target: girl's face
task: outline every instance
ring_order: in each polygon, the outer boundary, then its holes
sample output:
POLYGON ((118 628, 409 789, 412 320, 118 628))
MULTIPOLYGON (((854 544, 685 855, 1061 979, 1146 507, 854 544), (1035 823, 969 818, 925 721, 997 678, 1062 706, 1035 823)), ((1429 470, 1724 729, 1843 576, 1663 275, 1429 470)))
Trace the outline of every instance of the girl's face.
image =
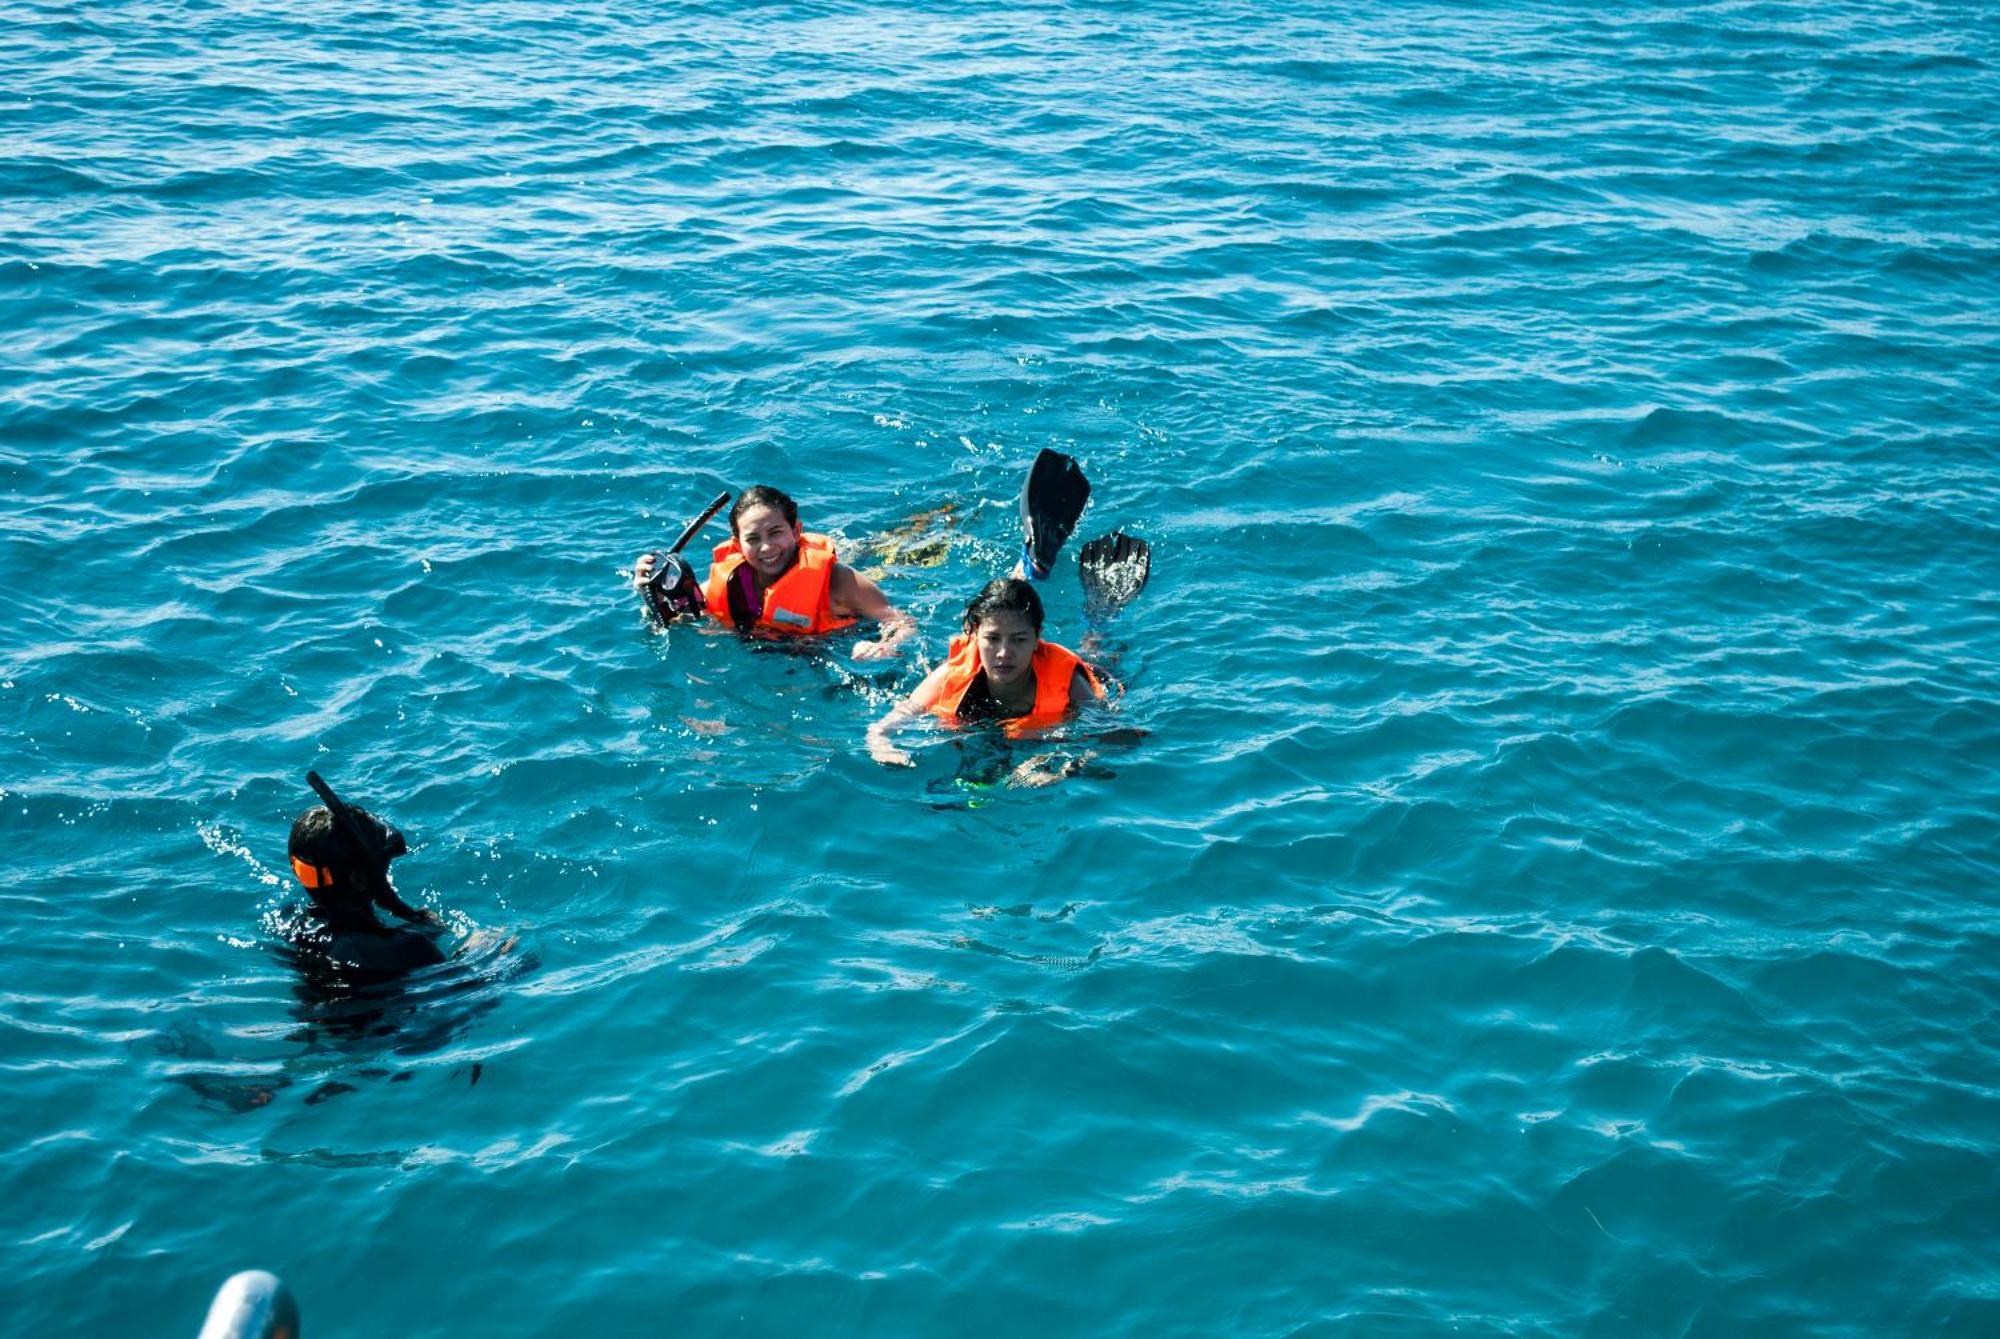
POLYGON ((973 636, 980 664, 992 684, 1008 684, 1018 681, 1029 669, 1032 658, 1039 644, 1039 636, 1026 615, 1018 611, 996 610, 984 616, 976 626, 973 636))
POLYGON ((768 579, 782 575, 792 562, 799 545, 799 534, 776 507, 753 505, 738 518, 736 538, 748 561, 758 574, 768 579))

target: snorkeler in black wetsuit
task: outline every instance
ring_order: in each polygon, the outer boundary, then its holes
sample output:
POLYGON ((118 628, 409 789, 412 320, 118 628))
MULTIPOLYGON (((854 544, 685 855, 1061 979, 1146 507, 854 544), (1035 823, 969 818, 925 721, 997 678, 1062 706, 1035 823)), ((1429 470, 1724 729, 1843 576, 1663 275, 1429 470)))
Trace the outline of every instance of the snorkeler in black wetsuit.
POLYGON ((410 906, 398 896, 389 878, 389 862, 408 852, 402 833, 368 811, 342 803, 315 773, 307 776, 328 804, 305 811, 292 825, 288 846, 292 869, 309 894, 308 915, 293 938, 293 947, 318 957, 337 970, 350 969, 369 975, 392 976, 443 962, 447 956, 436 940, 442 923, 435 913, 410 906), (384 925, 375 915, 380 908, 421 929, 384 925))

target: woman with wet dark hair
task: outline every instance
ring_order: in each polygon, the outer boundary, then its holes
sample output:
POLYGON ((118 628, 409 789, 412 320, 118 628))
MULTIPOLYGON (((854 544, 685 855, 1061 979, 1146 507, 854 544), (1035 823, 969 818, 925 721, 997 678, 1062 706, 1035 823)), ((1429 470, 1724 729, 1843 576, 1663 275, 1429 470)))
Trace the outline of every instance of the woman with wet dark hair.
MULTIPOLYGON (((795 501, 777 488, 761 485, 745 490, 730 509, 731 539, 716 548, 701 598, 707 613, 724 625, 764 635, 813 636, 838 631, 866 618, 881 626, 880 637, 856 643, 851 652, 858 661, 891 657, 915 630, 914 621, 891 606, 877 584, 838 561, 833 545, 825 536, 802 530, 795 501)), ((643 590, 655 571, 656 555, 646 554, 633 564, 633 585, 643 590)))
POLYGON ((960 634, 952 639, 945 662, 932 671, 912 693, 868 730, 870 756, 888 766, 912 766, 913 758, 892 742, 891 733, 900 725, 928 713, 949 723, 998 722, 1013 736, 1058 723, 1084 704, 1105 699, 1105 691, 1096 671, 1072 651, 1040 637, 1045 615, 1039 594, 1028 581, 1010 577, 989 582, 967 606, 960 634))

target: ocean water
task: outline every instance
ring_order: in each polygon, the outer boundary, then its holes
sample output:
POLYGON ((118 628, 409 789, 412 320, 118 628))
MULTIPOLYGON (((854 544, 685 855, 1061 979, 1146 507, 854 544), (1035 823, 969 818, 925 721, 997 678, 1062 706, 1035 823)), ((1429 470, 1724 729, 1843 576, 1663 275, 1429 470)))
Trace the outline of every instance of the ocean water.
MULTIPOLYGON (((1986 3, 1428 4, 288 3, 0 3, 0 833, 0 1329, 25 1335, 192 1334, 223 1275, 262 1266, 293 1283, 311 1335, 1992 1335, 2000 1322, 2000 25, 1986 3), (1120 525, 1154 542, 1153 584, 1102 636, 1125 684, 1120 735, 1018 746, 917 731, 914 771, 870 763, 862 730, 939 655, 966 597, 1012 559, 1020 477, 1043 446, 1077 455, 1096 486, 1084 535, 1120 525), (921 647, 887 667, 648 628, 619 573, 721 489, 777 483, 923 626, 921 647), (286 834, 311 767, 410 832, 404 895, 519 940, 362 999, 317 997, 278 952, 286 834), (1057 787, 1007 785, 1007 765, 1051 748, 1095 757, 1057 787)), ((1048 587, 1053 637, 1084 636, 1071 566, 1048 587)))

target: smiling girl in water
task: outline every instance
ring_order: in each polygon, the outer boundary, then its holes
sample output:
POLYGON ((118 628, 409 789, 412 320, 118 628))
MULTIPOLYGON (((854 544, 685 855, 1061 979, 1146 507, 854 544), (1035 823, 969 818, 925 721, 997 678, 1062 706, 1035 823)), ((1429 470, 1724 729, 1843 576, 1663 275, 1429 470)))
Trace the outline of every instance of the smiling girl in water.
POLYGON ((869 728, 868 745, 872 758, 888 766, 910 766, 915 761, 890 738, 897 727, 927 712, 954 723, 999 721, 1011 736, 1060 722, 1076 708, 1107 696, 1096 672, 1072 651, 1039 637, 1045 617, 1041 601, 1032 584, 1014 577, 991 581, 967 606, 960 635, 951 640, 946 659, 902 702, 869 728))
MULTIPOLYGON (((731 540, 714 548, 710 572, 700 591, 707 614, 724 625, 764 635, 812 636, 841 630, 864 618, 881 625, 880 637, 855 643, 851 653, 857 661, 891 657, 915 630, 914 621, 891 606, 877 584, 836 560, 835 550, 827 537, 800 529, 795 501, 778 489, 759 485, 743 491, 730 511, 731 540)), ((643 590, 654 573, 657 558, 651 553, 635 561, 633 584, 643 590)))

